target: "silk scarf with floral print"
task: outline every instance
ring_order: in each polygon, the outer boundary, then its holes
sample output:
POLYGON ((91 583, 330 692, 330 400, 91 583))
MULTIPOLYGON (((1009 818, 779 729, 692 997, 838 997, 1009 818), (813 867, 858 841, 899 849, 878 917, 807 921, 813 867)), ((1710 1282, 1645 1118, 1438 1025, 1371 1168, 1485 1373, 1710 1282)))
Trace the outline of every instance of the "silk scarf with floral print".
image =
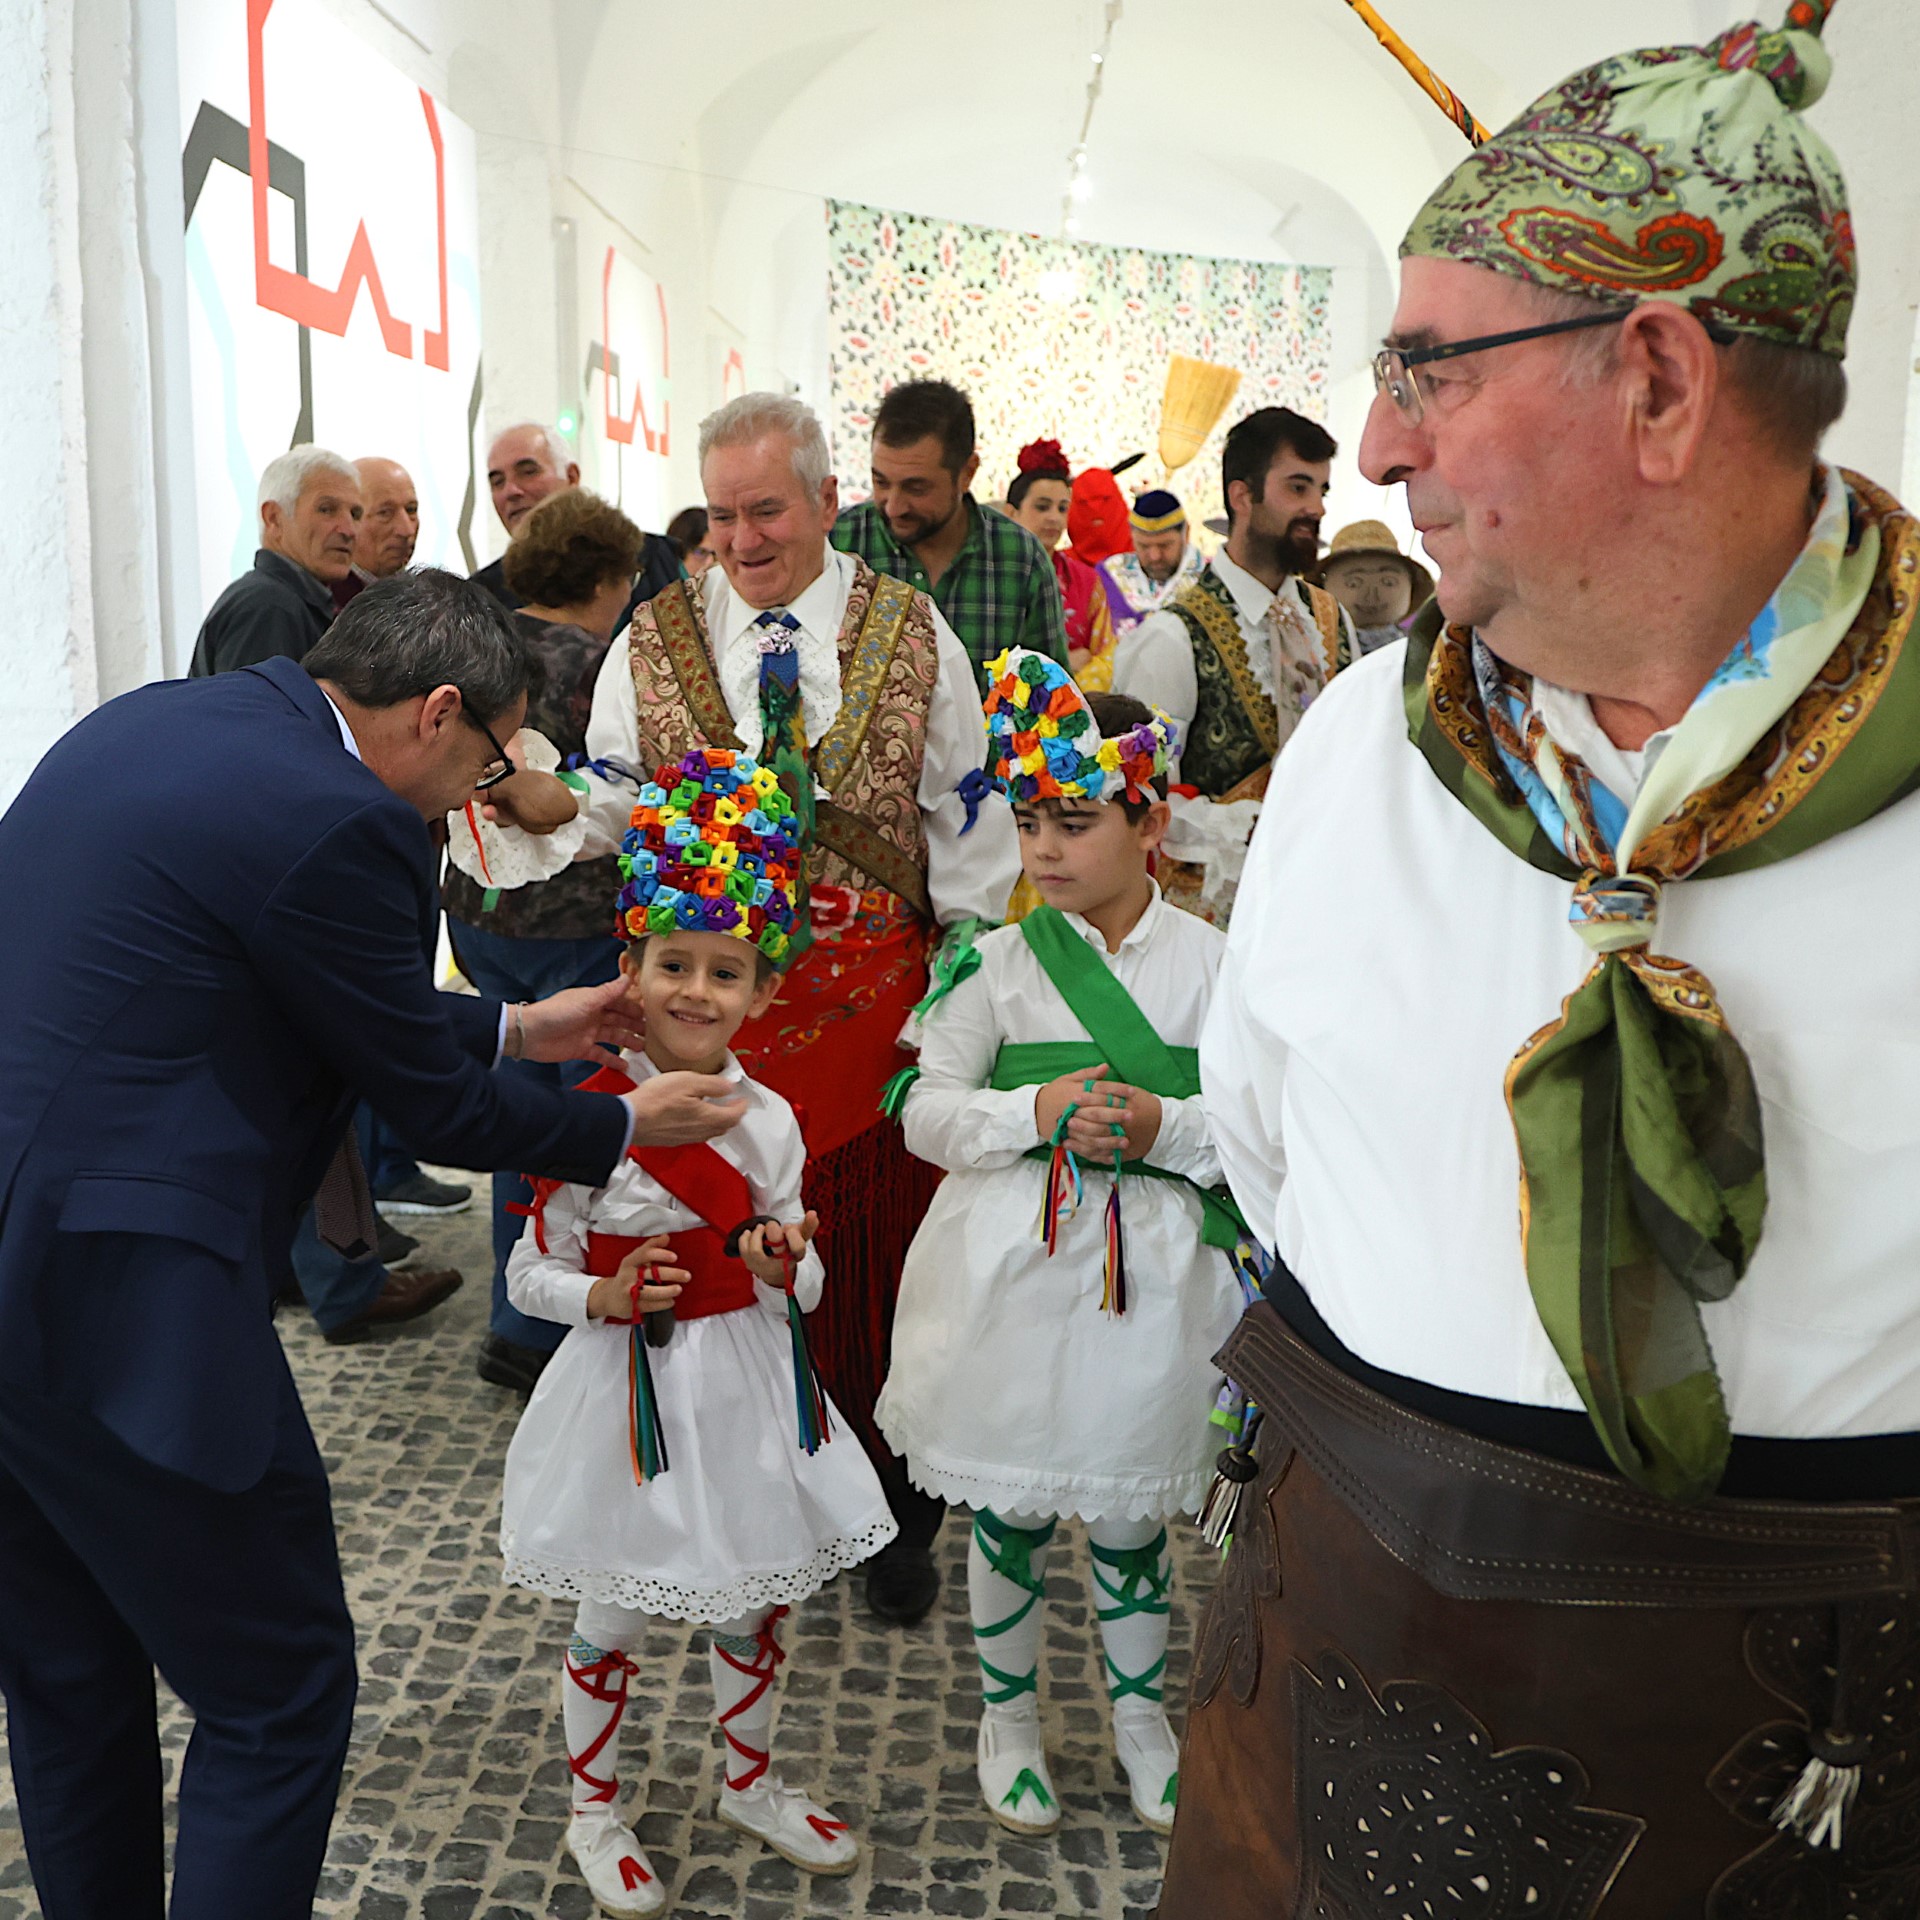
POLYGON ((1920 657, 1906 643, 1920 581, 1920 525, 1887 494, 1855 475, 1822 471, 1811 535, 1780 587, 1688 709, 1633 796, 1616 795, 1549 736, 1532 699, 1532 681, 1430 610, 1409 643, 1405 693, 1411 737, 1447 789, 1519 857, 1572 883, 1569 920, 1596 958, 1555 1019, 1519 1048, 1504 1085, 1519 1144, 1522 1251, 1535 1308, 1612 1458, 1629 1480, 1675 1502, 1702 1499, 1718 1486, 1730 1443, 1730 1422, 1700 1308, 1729 1296, 1748 1270, 1762 1230, 1767 1194, 1760 1107, 1750 1066, 1707 977, 1657 948, 1661 890, 1782 861, 1872 817, 1920 786, 1920 657))

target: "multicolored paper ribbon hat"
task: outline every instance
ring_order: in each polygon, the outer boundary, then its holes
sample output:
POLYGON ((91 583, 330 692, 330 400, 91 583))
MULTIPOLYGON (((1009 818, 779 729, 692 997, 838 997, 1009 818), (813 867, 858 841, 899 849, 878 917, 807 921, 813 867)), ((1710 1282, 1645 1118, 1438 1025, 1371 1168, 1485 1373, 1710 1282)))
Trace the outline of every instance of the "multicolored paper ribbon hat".
POLYGON ((992 682, 984 702, 989 738, 988 774, 1013 803, 1029 803, 1042 799, 1078 798, 1104 802, 1119 797, 1152 799, 1151 780, 1165 774, 1177 741, 1177 728, 1160 712, 1114 738, 1103 738, 1083 693, 1066 669, 1047 656, 1025 649, 1011 649, 990 663, 992 682))
POLYGON ((628 939, 680 930, 720 932, 748 941, 778 965, 790 956, 801 867, 798 823, 774 773, 744 753, 696 747, 676 763, 664 764, 640 791, 617 861, 625 880, 616 899, 617 934, 628 939))

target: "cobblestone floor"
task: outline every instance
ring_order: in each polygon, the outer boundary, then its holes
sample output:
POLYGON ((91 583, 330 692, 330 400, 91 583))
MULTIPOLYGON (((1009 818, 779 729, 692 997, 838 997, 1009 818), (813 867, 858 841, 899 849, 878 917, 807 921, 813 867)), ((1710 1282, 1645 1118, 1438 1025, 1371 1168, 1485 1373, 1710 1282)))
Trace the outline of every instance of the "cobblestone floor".
MULTIPOLYGON (((487 1300, 486 1217, 477 1204, 466 1216, 418 1225, 423 1261, 461 1265, 468 1285, 434 1315, 357 1346, 328 1347, 305 1316, 282 1311, 280 1327, 330 1469, 347 1583, 359 1629, 362 1680, 352 1748, 316 1914, 366 1920, 590 1920, 594 1904, 561 1844, 568 1803, 556 1677, 572 1609, 500 1584, 495 1544, 502 1463, 520 1402, 473 1373, 487 1300)), ((912 1632, 880 1628, 863 1609, 859 1576, 845 1577, 794 1612, 775 1734, 776 1767, 846 1819, 867 1850, 852 1878, 816 1881, 720 1824, 712 1813, 720 1766, 702 1635, 665 1625, 641 1649, 622 1763, 630 1815, 683 1915, 788 1920, 790 1916, 1088 1914, 1131 1920, 1153 1908, 1164 1843, 1134 1821, 1108 1737, 1081 1537, 1064 1528, 1049 1579, 1042 1707, 1064 1823, 1048 1840, 1020 1840, 993 1825, 980 1804, 972 1764, 979 1691, 965 1608, 963 1526, 950 1520, 940 1542, 947 1589, 933 1616, 912 1632)), ((1168 1698, 1182 1698, 1193 1623, 1213 1567, 1196 1534, 1182 1528, 1168 1698)), ((0 1920, 38 1920, 9 1781, 0 1772, 0 1920)), ((171 1704, 163 1727, 170 1783, 191 1723, 171 1704)))

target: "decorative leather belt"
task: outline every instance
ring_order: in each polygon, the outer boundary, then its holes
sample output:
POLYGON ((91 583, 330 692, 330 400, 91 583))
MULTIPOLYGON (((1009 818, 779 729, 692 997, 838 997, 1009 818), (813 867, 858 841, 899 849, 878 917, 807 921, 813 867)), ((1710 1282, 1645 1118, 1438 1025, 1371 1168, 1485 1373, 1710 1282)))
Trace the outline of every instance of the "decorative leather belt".
POLYGON ((1437 1591, 1456 1598, 1617 1607, 1774 1607, 1826 1603, 1920 1590, 1920 1502, 1829 1504, 1713 1498, 1691 1507, 1669 1505, 1618 1478, 1486 1441, 1407 1410, 1331 1366, 1303 1343, 1270 1305, 1260 1302, 1245 1316, 1217 1360, 1264 1411, 1263 1457, 1284 1444, 1296 1448, 1376 1541, 1437 1591))

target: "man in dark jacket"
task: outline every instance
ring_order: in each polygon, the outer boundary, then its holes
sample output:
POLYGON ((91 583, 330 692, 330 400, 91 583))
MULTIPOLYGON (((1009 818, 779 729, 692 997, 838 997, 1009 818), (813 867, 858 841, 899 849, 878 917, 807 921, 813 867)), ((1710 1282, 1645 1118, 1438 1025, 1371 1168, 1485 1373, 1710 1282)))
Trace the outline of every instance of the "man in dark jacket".
MULTIPOLYGON (((579 483, 580 469, 558 430, 538 423, 523 423, 504 430, 494 440, 488 454, 488 481, 497 516, 510 538, 540 500, 579 483)), ((685 575, 676 548, 661 534, 644 533, 632 597, 613 630, 616 640, 626 629, 636 608, 685 575)), ((470 576, 511 611, 524 605, 506 584, 503 559, 497 557, 470 576)))
POLYGON ((301 444, 270 462, 261 475, 258 499, 262 541, 253 568, 226 587, 205 616, 189 671, 196 678, 280 656, 299 661, 325 630, 335 612, 333 586, 350 572, 362 509, 361 483, 352 464, 321 447, 301 444))
POLYGON ((502 1051, 557 1061, 632 1037, 614 985, 521 1006, 434 992, 427 949, 436 913, 428 823, 482 790, 497 816, 531 826, 545 787, 516 809, 504 747, 524 713, 528 658, 510 622, 470 584, 433 571, 378 583, 351 605, 303 666, 281 658, 211 679, 146 686, 100 708, 54 745, 0 823, 11 931, 0 952, 0 1357, 0 1679, 28 1858, 47 1913, 159 1915, 165 1870, 153 1669, 162 1670, 197 1722, 180 1777, 172 1920, 307 1920, 352 1721, 355 1661, 324 1472, 269 1316, 297 1216, 311 1198, 334 1227, 372 1221, 337 1148, 362 1096, 437 1158, 600 1183, 629 1144, 700 1141, 730 1127, 744 1108, 721 1078, 663 1075, 623 1098, 550 1088, 488 1071, 502 1051))

